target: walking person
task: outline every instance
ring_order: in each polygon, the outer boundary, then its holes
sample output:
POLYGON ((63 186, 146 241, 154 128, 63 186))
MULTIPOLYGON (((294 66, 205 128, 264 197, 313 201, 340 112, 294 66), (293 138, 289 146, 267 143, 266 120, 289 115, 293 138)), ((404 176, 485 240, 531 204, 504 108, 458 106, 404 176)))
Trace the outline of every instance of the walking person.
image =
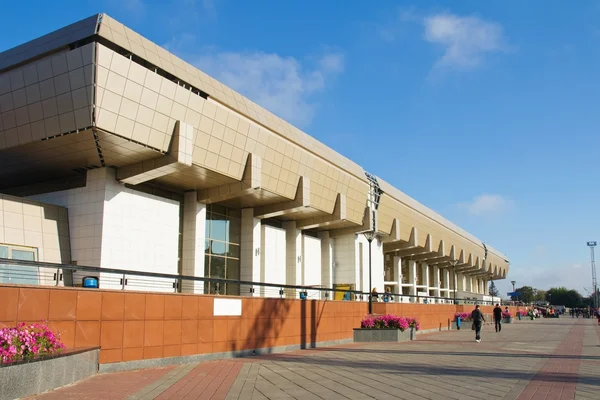
POLYGON ((471 315, 473 323, 473 327, 475 331, 476 335, 476 341, 478 344, 481 340, 481 331, 482 325, 485 320, 484 316, 480 309, 480 305, 476 305, 475 309, 472 311, 471 315))
POLYGON ((502 327, 502 310, 499 304, 496 304, 495 308, 493 310, 493 314, 496 332, 500 332, 502 327))

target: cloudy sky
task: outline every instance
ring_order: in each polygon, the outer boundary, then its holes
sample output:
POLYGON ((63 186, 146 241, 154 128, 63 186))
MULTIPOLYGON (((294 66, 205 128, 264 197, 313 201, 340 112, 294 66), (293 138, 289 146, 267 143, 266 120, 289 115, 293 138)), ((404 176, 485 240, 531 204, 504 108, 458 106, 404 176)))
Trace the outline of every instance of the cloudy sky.
POLYGON ((6 34, 0 36, 0 51, 97 12, 105 12, 233 87, 456 223, 507 255, 511 262, 510 278, 498 285, 503 293, 509 290, 511 280, 545 289, 558 285, 576 288, 584 293, 592 285, 587 240, 600 239, 599 216, 598 162, 600 114, 600 7, 596 1, 565 2, 552 0, 519 2, 489 1, 348 1, 344 2, 292 1, 174 0, 167 5, 151 0, 86 0, 76 3, 63 1, 14 2, 0 13, 0 25, 6 34), (365 146, 368 138, 379 140, 376 146, 365 146))

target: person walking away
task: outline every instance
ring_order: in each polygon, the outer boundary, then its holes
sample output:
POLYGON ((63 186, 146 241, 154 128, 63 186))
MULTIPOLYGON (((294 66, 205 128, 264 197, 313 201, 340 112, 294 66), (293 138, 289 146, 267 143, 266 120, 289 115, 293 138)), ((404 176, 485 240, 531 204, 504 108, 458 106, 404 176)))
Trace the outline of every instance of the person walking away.
POLYGON ((502 310, 499 304, 497 304, 493 310, 493 314, 496 332, 500 332, 501 330, 502 324, 501 326, 502 318, 502 310))
POLYGON ((480 305, 476 305, 475 309, 472 311, 471 315, 476 335, 476 341, 478 344, 481 340, 481 331, 482 325, 485 320, 484 316, 480 309, 480 305))

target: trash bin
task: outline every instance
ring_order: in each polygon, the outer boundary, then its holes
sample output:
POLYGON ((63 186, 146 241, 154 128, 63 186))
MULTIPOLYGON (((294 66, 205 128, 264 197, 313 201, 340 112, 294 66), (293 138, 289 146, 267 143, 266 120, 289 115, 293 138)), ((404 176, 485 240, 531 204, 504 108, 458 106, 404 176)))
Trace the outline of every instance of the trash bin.
POLYGON ((89 276, 88 277, 84 277, 82 280, 82 287, 87 288, 98 288, 99 286, 99 281, 97 277, 89 276))

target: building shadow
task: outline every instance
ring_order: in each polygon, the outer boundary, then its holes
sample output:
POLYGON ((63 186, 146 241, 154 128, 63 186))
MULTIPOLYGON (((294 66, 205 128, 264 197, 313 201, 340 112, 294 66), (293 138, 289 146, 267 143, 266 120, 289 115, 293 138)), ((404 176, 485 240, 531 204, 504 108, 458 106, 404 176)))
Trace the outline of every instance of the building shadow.
POLYGON ((600 356, 581 356, 559 355, 547 353, 507 353, 501 350, 497 353, 489 352, 455 352, 411 350, 404 349, 398 350, 384 349, 386 350, 358 348, 321 348, 316 351, 323 352, 360 353, 371 354, 385 354, 422 355, 447 356, 480 357, 489 357, 494 359, 505 358, 544 358, 582 360, 600 360, 600 356))
POLYGON ((248 328, 246 337, 242 338, 243 346, 239 346, 236 341, 232 343, 231 350, 235 356, 242 356, 245 354, 237 352, 244 351, 252 351, 252 354, 271 354, 277 346, 277 338, 281 337, 281 333, 286 320, 289 316, 293 304, 290 300, 271 298, 263 298, 259 309, 253 312, 254 318, 248 320, 252 320, 252 325, 248 328))
MULTIPOLYGON (((587 375, 552 372, 537 373, 539 371, 521 370, 516 364, 515 369, 504 369, 499 373, 498 368, 487 368, 463 366, 447 366, 430 364, 408 363, 383 361, 372 356, 370 360, 356 359, 333 358, 324 356, 312 358, 309 354, 297 353, 297 355, 284 354, 269 358, 279 363, 288 362, 308 368, 312 365, 320 367, 330 367, 336 370, 348 369, 365 371, 369 374, 401 374, 406 376, 417 375, 448 376, 458 376, 474 378, 483 378, 489 381, 493 377, 500 379, 525 380, 535 379, 536 381, 549 382, 579 383, 589 385, 600 386, 600 377, 587 375)), ((336 349, 342 352, 349 349, 336 349)), ((436 355, 443 353, 431 352, 436 355)), ((540 358, 550 358, 546 356, 540 358)))

